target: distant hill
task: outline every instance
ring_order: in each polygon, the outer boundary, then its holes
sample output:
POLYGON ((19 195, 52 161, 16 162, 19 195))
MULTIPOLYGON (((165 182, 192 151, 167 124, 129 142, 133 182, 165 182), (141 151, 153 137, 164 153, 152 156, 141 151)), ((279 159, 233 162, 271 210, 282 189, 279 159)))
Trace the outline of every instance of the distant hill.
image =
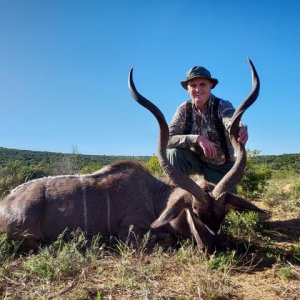
MULTIPOLYGON (((68 158, 74 158, 76 155, 76 161, 79 167, 81 168, 88 164, 95 163, 105 165, 122 160, 132 160, 141 162, 145 162, 149 160, 151 156, 118 156, 96 155, 71 154, 51 152, 37 151, 23 150, 11 149, 0 147, 0 167, 3 167, 12 161, 20 161, 26 165, 32 165, 36 164, 45 165, 51 165, 68 158)), ((281 155, 259 155, 253 157, 254 162, 258 164, 266 164, 272 169, 279 170, 284 169, 289 170, 293 170, 300 173, 300 154, 283 154, 281 155)))
POLYGON ((71 154, 51 152, 37 151, 23 150, 11 149, 0 147, 0 167, 6 166, 8 164, 12 161, 20 161, 27 165, 38 164, 44 164, 42 165, 52 164, 56 162, 69 157, 70 158, 76 156, 77 163, 82 167, 89 163, 97 163, 102 165, 106 165, 117 161, 124 160, 133 160, 141 162, 145 162, 149 160, 150 156, 118 156, 96 155, 71 154))
POLYGON ((300 154, 284 154, 280 155, 271 155, 257 156, 253 158, 254 162, 258 164, 264 164, 268 165, 271 169, 278 170, 284 170, 282 169, 289 170, 293 170, 297 172, 298 173, 300 173, 300 154))

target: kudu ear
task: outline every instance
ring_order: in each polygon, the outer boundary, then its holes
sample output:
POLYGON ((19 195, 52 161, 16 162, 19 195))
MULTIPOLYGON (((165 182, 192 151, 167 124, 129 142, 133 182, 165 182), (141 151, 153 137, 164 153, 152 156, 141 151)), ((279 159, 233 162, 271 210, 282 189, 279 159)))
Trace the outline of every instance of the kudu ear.
POLYGON ((167 206, 160 215, 150 226, 152 228, 157 228, 167 224, 168 223, 169 223, 177 217, 178 217, 181 212, 187 207, 187 202, 185 199, 181 198, 172 205, 171 206, 167 206))
POLYGON ((226 203, 229 208, 232 208, 239 211, 247 211, 249 210, 258 212, 262 213, 266 213, 267 212, 259 208, 255 205, 240 197, 234 194, 228 192, 226 195, 226 203))

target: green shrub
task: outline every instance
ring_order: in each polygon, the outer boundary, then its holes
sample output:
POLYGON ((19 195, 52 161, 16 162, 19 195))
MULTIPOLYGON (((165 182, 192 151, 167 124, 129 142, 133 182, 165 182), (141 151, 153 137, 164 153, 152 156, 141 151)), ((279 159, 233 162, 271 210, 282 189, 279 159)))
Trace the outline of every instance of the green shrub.
POLYGON ((46 176, 48 175, 45 170, 38 166, 25 165, 20 161, 12 161, 0 170, 0 198, 5 197, 12 189, 21 184, 29 180, 30 180, 46 176))
POLYGON ((218 254, 216 255, 212 255, 207 262, 208 269, 212 270, 216 270, 227 271, 233 268, 233 266, 237 263, 237 259, 235 256, 235 252, 227 252, 225 253, 218 254))
POLYGON ((242 180, 237 187, 238 193, 246 197, 256 197, 261 195, 265 190, 267 185, 267 181, 271 178, 272 173, 270 168, 266 165, 258 165, 254 163, 254 157, 258 155, 259 152, 256 150, 252 151, 248 150, 247 164, 245 170, 244 176, 243 176, 242 180))
POLYGON ((224 231, 228 234, 235 237, 244 237, 255 236, 257 231, 260 230, 261 226, 260 222, 259 224, 259 219, 258 214, 259 213, 251 211, 243 213, 240 213, 236 211, 230 211, 227 215, 225 221, 224 227, 224 231))
POLYGON ((145 164, 145 166, 148 170, 150 173, 158 175, 162 175, 163 173, 158 160, 157 156, 153 155, 145 164))
POLYGON ((99 170, 103 167, 104 167, 104 165, 100 163, 92 162, 90 162, 82 168, 80 169, 79 173, 82 174, 90 174, 95 172, 99 170))

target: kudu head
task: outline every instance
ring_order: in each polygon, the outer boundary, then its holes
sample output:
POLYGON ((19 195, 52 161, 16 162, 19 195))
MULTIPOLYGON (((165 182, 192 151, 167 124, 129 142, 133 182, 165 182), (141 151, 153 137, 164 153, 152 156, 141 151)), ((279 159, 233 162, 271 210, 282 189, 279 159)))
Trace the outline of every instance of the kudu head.
POLYGON ((159 135, 157 155, 160 165, 164 172, 177 188, 171 195, 166 208, 155 221, 151 224, 151 228, 157 228, 170 223, 172 227, 185 237, 194 237, 198 246, 202 251, 204 247, 209 252, 214 252, 220 241, 221 229, 228 208, 240 210, 251 210, 259 212, 264 212, 249 202, 229 192, 242 178, 246 164, 246 153, 245 146, 238 142, 239 123, 243 114, 250 105, 254 103, 259 94, 259 79, 253 64, 249 58, 252 75, 252 90, 249 96, 239 105, 231 119, 231 126, 229 130, 231 142, 235 151, 236 158, 234 166, 216 186, 203 180, 199 182, 195 182, 188 176, 182 174, 169 163, 166 155, 166 151, 169 135, 169 130, 168 125, 161 111, 151 102, 145 98, 137 91, 132 78, 133 69, 130 70, 128 82, 130 91, 134 99, 152 113, 158 121, 160 130, 159 135))

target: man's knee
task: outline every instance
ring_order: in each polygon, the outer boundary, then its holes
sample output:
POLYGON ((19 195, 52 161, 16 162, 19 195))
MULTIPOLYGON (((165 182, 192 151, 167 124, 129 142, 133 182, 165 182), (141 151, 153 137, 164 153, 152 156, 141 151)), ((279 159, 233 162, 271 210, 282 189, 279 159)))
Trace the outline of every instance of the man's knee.
POLYGON ((172 165, 178 170, 182 173, 187 175, 190 173, 191 165, 189 161, 188 162, 188 157, 186 149, 176 148, 169 148, 171 149, 167 149, 167 156, 170 163, 172 165))
POLYGON ((168 159, 173 166, 178 170, 184 174, 189 175, 194 172, 195 172, 194 168, 199 165, 199 160, 196 156, 194 152, 189 149, 177 148, 169 148, 171 149, 167 149, 167 155, 168 159))
POLYGON ((186 151, 185 149, 177 148, 169 148, 171 149, 167 149, 167 156, 171 164, 175 161, 185 160, 186 158, 186 151))

